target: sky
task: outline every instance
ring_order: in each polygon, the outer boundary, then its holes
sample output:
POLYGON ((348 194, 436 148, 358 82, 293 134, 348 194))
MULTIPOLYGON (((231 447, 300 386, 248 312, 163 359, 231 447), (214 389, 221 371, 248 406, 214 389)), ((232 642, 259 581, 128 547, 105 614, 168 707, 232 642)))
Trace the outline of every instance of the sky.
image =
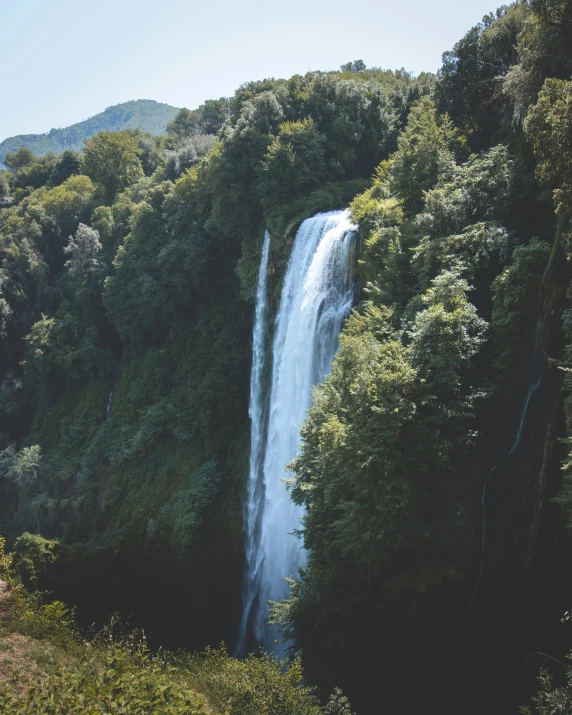
POLYGON ((0 141, 16 134, 41 133, 81 121, 115 104, 133 99, 152 99, 179 107, 194 108, 208 99, 231 95, 241 83, 268 77, 288 77, 311 70, 338 69, 342 63, 362 58, 366 65, 392 69, 404 68, 415 73, 438 70, 441 55, 497 5, 489 0, 328 0, 249 1, 219 0, 23 0, 0 0, 0 141))

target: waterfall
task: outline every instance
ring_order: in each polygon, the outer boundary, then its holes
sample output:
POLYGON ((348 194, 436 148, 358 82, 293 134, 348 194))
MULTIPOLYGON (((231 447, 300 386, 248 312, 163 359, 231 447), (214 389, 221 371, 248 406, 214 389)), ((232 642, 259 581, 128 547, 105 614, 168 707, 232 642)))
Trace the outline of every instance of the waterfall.
POLYGON ((105 421, 107 421, 110 419, 114 390, 112 390, 109 394, 105 414, 105 421))
POLYGON ((263 381, 265 362, 265 332, 268 311, 267 282, 270 242, 270 236, 266 231, 263 245, 256 290, 254 327, 253 328, 252 361, 250 384, 250 396, 249 415, 251 422, 251 435, 249 473, 244 517, 246 530, 245 539, 246 565, 243 599, 243 611, 239 634, 239 649, 244 653, 249 625, 249 618, 257 592, 257 576, 259 569, 259 518, 263 494, 260 475, 266 413, 264 396, 263 381))
MULTIPOLYGON (((290 500, 284 481, 288 476, 286 466, 296 455, 299 446, 300 428, 311 402, 311 388, 328 376, 338 343, 338 336, 344 319, 351 309, 354 295, 353 280, 354 228, 347 210, 315 215, 303 222, 296 235, 285 277, 274 328, 271 381, 267 410, 259 404, 255 411, 251 402, 252 430, 252 446, 247 510, 247 567, 243 619, 239 652, 244 652, 250 632, 250 642, 275 652, 281 651, 276 645, 277 629, 268 626, 268 600, 278 601, 288 596, 288 587, 283 578, 296 575, 307 559, 300 542, 293 532, 300 527, 302 509, 290 500)), ((253 374, 257 368, 253 357, 253 374)), ((260 390, 256 399, 263 399, 260 390)))

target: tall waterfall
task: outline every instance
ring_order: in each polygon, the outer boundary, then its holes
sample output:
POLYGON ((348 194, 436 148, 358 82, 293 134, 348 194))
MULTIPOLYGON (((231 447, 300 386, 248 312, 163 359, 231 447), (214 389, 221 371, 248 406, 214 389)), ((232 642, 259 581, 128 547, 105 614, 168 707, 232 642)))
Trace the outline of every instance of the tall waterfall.
POLYGON ((244 518, 246 527, 245 541, 246 559, 246 572, 243 598, 244 602, 239 634, 239 649, 245 651, 250 613, 257 594, 256 584, 259 567, 259 518, 263 496, 260 472, 262 464, 264 432, 266 417, 263 383, 265 360, 265 332, 268 309, 267 282, 270 242, 270 236, 266 231, 264 240, 257 284, 253 336, 249 415, 251 420, 251 436, 249 474, 244 518))
POLYGON ((337 348, 339 331, 353 303, 353 282, 354 228, 347 210, 316 215, 304 221, 297 233, 285 277, 273 337, 271 383, 267 406, 260 384, 262 353, 263 322, 266 311, 266 295, 264 254, 258 284, 250 412, 252 421, 250 477, 246 509, 247 527, 247 564, 244 595, 244 608, 238 652, 243 652, 249 644, 262 645, 266 650, 278 652, 275 642, 278 635, 276 629, 268 626, 268 600, 277 601, 289 596, 284 577, 297 574, 298 568, 304 565, 306 555, 293 531, 299 528, 303 509, 290 501, 284 481, 288 476, 285 467, 295 456, 299 446, 300 428, 311 402, 311 387, 327 377, 337 348))

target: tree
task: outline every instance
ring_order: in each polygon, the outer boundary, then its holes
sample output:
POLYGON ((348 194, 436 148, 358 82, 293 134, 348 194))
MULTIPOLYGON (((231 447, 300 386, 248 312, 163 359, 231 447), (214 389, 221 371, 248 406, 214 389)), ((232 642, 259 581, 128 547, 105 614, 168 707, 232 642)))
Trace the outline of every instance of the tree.
POLYGON ((396 657, 398 647, 407 650, 407 632, 421 607, 422 594, 456 575, 453 558, 461 457, 470 443, 472 412, 479 392, 470 376, 472 362, 486 338, 487 326, 468 299, 469 284, 453 271, 443 271, 414 303, 418 308, 409 331, 397 331, 390 309, 368 302, 351 315, 340 337, 340 348, 326 382, 318 387, 302 431, 301 451, 292 463, 292 499, 307 508, 301 533, 309 553, 308 564, 292 584, 292 598, 275 609, 275 617, 286 626, 285 633, 302 650, 307 666, 322 684, 331 684, 332 672, 356 688, 379 669, 380 653, 375 641, 382 634, 393 641, 390 658, 396 657))
POLYGON ((11 191, 9 173, 4 171, 0 171, 0 198, 2 197, 9 196, 11 191))
POLYGON ((263 175, 259 182, 264 203, 267 208, 276 203, 284 203, 292 199, 303 190, 310 190, 320 185, 326 174, 324 145, 325 139, 320 135, 311 118, 296 122, 287 122, 280 125, 277 136, 272 140, 262 164, 263 175))
POLYGON ((37 158, 33 152, 27 147, 21 147, 19 150, 13 153, 8 153, 4 159, 4 162, 8 168, 15 172, 17 172, 21 169, 30 165, 37 158))
POLYGON ((350 72, 356 74, 366 69, 366 64, 361 60, 354 60, 353 62, 349 62, 340 66, 340 72, 350 72))
POLYGON ((198 132, 199 113, 196 111, 192 111, 186 108, 182 108, 178 113, 173 121, 167 125, 167 130, 168 134, 181 139, 192 136, 194 134, 198 132))
POLYGON ((468 135, 473 149, 482 149, 495 142, 495 135, 503 125, 507 125, 510 118, 508 103, 502 92, 503 79, 518 62, 517 39, 525 24, 530 11, 525 3, 516 3, 500 8, 495 15, 487 15, 460 40, 455 45, 452 51, 445 52, 436 90, 437 107, 441 113, 447 112, 459 128, 468 135))
POLYGON ((549 244, 536 238, 525 246, 518 246, 514 251, 511 263, 495 279, 492 285, 493 299, 493 310, 492 314, 494 338, 501 368, 505 371, 518 364, 523 348, 533 331, 537 313, 541 280, 547 264, 550 251, 549 244))
POLYGON ((346 175, 357 176, 370 174, 387 152, 395 124, 395 115, 384 87, 377 83, 367 81, 363 82, 340 78, 335 75, 319 76, 312 82, 307 100, 302 111, 313 119, 319 132, 326 137, 326 159, 330 175, 334 178, 341 178, 346 175))
POLYGON ((65 150, 58 158, 50 176, 50 180, 54 187, 60 185, 69 178, 80 173, 82 163, 82 159, 79 153, 73 150, 65 150))
POLYGON ((226 98, 221 98, 217 100, 207 100, 202 107, 202 114, 199 125, 201 132, 207 134, 217 134, 229 116, 230 112, 230 101, 226 98))
POLYGON ((143 172, 137 138, 124 132, 101 132, 90 140, 86 140, 82 168, 83 172, 101 187, 105 201, 110 205, 120 191, 143 177, 143 172))
POLYGON ((536 102, 545 80, 549 78, 569 80, 572 73, 572 12, 569 0, 529 0, 528 4, 533 11, 529 14, 518 36, 517 50, 519 55, 519 62, 507 74, 503 83, 503 91, 511 99, 514 109, 514 118, 520 122, 524 121, 529 107, 536 102))
POLYGON ((259 198, 256 183, 260 176, 261 166, 269 146, 276 131, 283 120, 283 110, 275 95, 268 91, 256 95, 253 99, 245 102, 235 126, 225 125, 213 150, 211 165, 213 173, 214 200, 209 226, 228 235, 248 236, 253 230, 260 218, 259 198))
POLYGON ((74 238, 70 235, 68 243, 63 252, 69 257, 65 264, 70 277, 79 289, 92 293, 97 293, 103 276, 104 264, 97 258, 102 248, 99 238, 99 232, 80 222, 74 238))
POLYGON ((0 474, 15 483, 18 487, 23 489, 33 484, 37 477, 41 458, 41 449, 39 445, 35 445, 28 447, 24 447, 18 452, 14 444, 11 444, 0 452, 0 474))
POLYGON ((553 79, 547 79, 538 97, 537 103, 531 107, 525 122, 525 133, 533 145, 538 162, 536 169, 538 177, 552 187, 558 212, 572 214, 572 174, 570 170, 572 163, 572 81, 553 79))
POLYGON ((453 158, 446 144, 444 133, 437 124, 435 106, 431 98, 423 97, 412 107, 405 130, 399 135, 397 152, 393 155, 389 182, 392 192, 402 200, 406 213, 413 214, 419 211, 423 202, 423 194, 435 186, 442 173, 453 165, 453 158))

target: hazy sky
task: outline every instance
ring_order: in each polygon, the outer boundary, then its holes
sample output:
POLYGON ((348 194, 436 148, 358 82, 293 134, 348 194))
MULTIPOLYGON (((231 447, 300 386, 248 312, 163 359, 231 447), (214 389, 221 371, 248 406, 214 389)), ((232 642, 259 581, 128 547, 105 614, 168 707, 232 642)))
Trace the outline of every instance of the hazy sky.
POLYGON ((80 121, 114 104, 132 99, 150 98, 177 106, 196 107, 206 99, 230 95, 242 82, 269 77, 285 77, 315 69, 336 69, 348 60, 363 59, 367 65, 393 69, 403 67, 414 72, 438 70, 441 53, 450 48, 464 33, 497 5, 489 0, 313 0, 262 1, 238 2, 234 0, 24 0, 18 1, 0 0, 0 141, 15 134, 40 133, 80 121))

